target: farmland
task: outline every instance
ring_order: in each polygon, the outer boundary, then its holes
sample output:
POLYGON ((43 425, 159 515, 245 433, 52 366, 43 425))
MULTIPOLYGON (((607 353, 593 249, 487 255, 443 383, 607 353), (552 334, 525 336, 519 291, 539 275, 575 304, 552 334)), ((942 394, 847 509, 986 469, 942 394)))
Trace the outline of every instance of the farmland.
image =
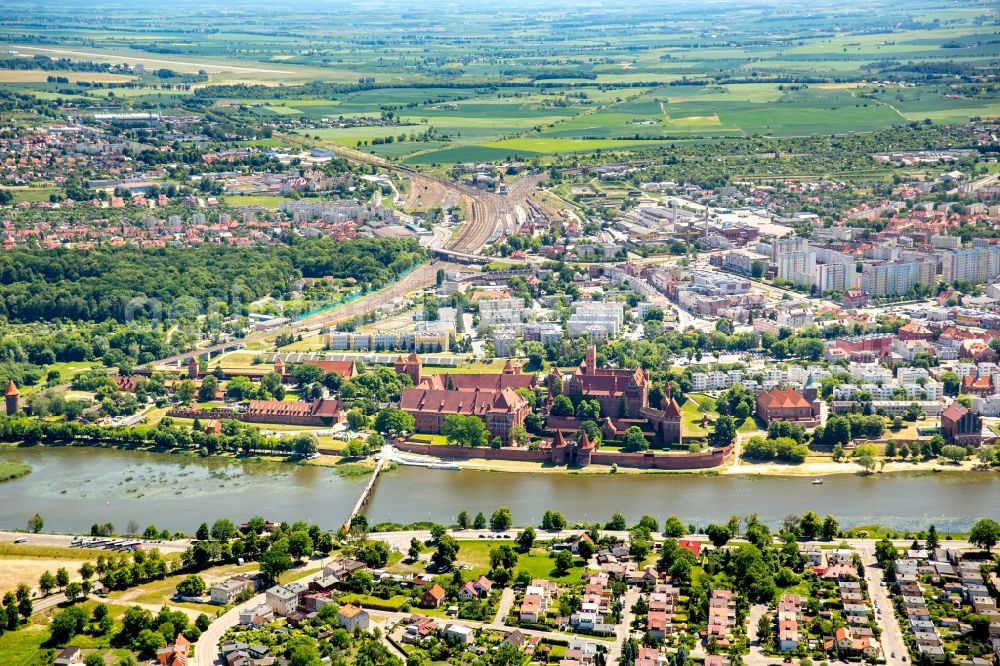
POLYGON ((723 3, 709 16, 696 4, 681 3, 666 14, 648 2, 597 9, 555 5, 548 14, 502 14, 440 2, 403 12, 397 7, 271 10, 219 17, 214 30, 192 40, 190 31, 201 27, 200 7, 190 2, 171 7, 170 21, 124 10, 112 31, 82 24, 75 12, 60 6, 5 16, 0 49, 0 89, 27 92, 47 101, 104 102, 109 99, 170 114, 208 107, 238 122, 269 125, 278 131, 306 135, 322 144, 354 148, 414 166, 519 158, 546 160, 603 152, 638 152, 651 146, 763 136, 779 138, 867 133, 911 122, 959 123, 1000 114, 1000 95, 992 77, 1000 43, 995 37, 996 8, 985 4, 952 5, 934 1, 844 6, 834 3, 785 8, 723 3))

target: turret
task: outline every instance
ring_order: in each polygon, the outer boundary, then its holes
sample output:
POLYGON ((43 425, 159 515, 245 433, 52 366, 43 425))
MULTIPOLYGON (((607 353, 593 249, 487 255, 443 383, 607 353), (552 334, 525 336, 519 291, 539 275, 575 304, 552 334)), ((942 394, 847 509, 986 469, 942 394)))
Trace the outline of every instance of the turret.
POLYGON ((5 400, 6 414, 9 416, 13 415, 19 411, 19 402, 20 394, 16 384, 10 379, 5 394, 5 400))

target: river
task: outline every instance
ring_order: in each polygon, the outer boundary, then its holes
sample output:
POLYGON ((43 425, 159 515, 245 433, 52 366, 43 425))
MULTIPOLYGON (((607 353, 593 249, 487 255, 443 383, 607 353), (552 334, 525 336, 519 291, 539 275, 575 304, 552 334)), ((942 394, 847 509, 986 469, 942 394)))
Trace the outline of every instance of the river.
MULTIPOLYGON (((502 503, 511 507, 517 524, 537 524, 546 509, 560 510, 572 521, 604 521, 617 510, 633 521, 646 512, 661 520, 672 514, 702 526, 735 514, 757 513, 763 521, 776 526, 785 516, 809 511, 837 516, 843 527, 877 523, 901 530, 920 530, 933 523, 941 530, 962 530, 983 515, 1000 519, 1000 473, 887 474, 870 476, 830 475, 822 485, 812 485, 808 478, 759 476, 520 474, 402 468, 383 474, 367 509, 368 520, 405 523, 426 520, 450 523, 460 510, 489 513, 502 503)), ((120 531, 130 521, 192 533, 200 523, 225 516, 238 521, 259 514, 276 521, 303 519, 331 529, 339 527, 365 483, 366 477, 340 477, 328 468, 225 460, 94 448, 0 447, 0 459, 29 463, 34 469, 28 476, 0 484, 0 528, 23 528, 29 515, 42 514, 46 531, 86 532, 93 523, 112 522, 120 531)))

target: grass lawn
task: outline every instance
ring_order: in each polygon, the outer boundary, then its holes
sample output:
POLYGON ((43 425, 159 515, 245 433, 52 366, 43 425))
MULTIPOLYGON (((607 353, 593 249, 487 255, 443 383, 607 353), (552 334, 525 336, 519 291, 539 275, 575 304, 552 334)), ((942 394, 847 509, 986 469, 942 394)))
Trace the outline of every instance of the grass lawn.
MULTIPOLYGON (((538 548, 533 548, 529 553, 520 555, 515 570, 528 572, 532 578, 546 578, 563 582, 579 580, 583 571, 583 560, 575 560, 574 564, 564 576, 555 576, 554 565, 554 559, 550 558, 548 551, 538 548)), ((456 561, 457 566, 468 565, 472 569, 464 573, 466 580, 482 574, 486 574, 490 567, 490 551, 503 543, 514 544, 511 540, 498 541, 484 540, 459 540, 460 548, 456 561)))
POLYGON ((97 554, 109 552, 98 549, 91 549, 36 545, 31 544, 29 535, 29 543, 15 544, 11 542, 0 543, 0 557, 52 559, 63 559, 84 561, 96 559, 97 554))
POLYGON ((344 603, 349 603, 369 608, 399 612, 401 608, 409 599, 406 595, 393 595, 388 599, 384 599, 369 595, 355 594, 351 594, 339 599, 344 603))
POLYGON ((281 575, 278 580, 279 584, 284 584, 295 581, 302 578, 316 573, 320 571, 323 567, 306 568, 308 567, 298 567, 290 570, 281 575))
POLYGON ((447 444, 447 437, 441 435, 415 434, 410 438, 414 441, 438 445, 442 445, 447 444))
MULTIPOLYGON (((43 651, 54 648, 57 652, 66 645, 55 646, 47 644, 50 635, 48 627, 50 618, 63 608, 55 607, 33 616, 30 622, 13 632, 9 631, 0 636, 0 662, 6 666, 26 666, 48 662, 42 656, 43 651)), ((110 639, 120 626, 118 622, 107 636, 91 636, 84 634, 75 636, 69 643, 81 648, 86 656, 91 653, 97 653, 104 657, 106 663, 115 663, 118 659, 132 654, 130 650, 110 647, 110 639)), ((109 615, 113 618, 118 618, 127 610, 127 606, 108 604, 109 615)), ((98 601, 88 600, 77 604, 90 614, 98 601)))
POLYGON ((688 398, 682 406, 682 426, 684 435, 688 437, 706 437, 710 431, 710 427, 702 427, 701 422, 703 417, 707 415, 709 420, 709 426, 718 416, 718 412, 713 409, 707 409, 701 405, 708 403, 711 398, 698 394, 688 394, 688 398))
MULTIPOLYGON (((117 591, 110 593, 109 598, 113 600, 121 599, 123 603, 164 604, 168 603, 193 609, 213 617, 221 607, 209 604, 185 603, 173 603, 172 599, 177 585, 189 575, 187 573, 168 576, 161 580, 156 580, 122 591, 117 591)), ((238 573, 255 571, 259 568, 255 562, 241 566, 235 565, 227 565, 212 567, 198 573, 209 587, 238 573)))

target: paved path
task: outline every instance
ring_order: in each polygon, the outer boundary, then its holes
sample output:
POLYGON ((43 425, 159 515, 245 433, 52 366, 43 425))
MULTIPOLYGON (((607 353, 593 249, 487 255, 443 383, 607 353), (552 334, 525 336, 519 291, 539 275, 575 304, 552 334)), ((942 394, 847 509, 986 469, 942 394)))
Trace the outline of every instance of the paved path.
POLYGON ((505 620, 508 616, 515 602, 515 594, 513 589, 508 587, 503 589, 502 591, 497 613, 491 625, 493 628, 503 628, 505 625, 505 620))
POLYGON ((907 654, 907 647, 887 587, 881 586, 884 577, 882 568, 877 565, 874 554, 874 546, 867 546, 857 549, 863 563, 868 592, 873 605, 877 605, 876 616, 876 623, 883 629, 880 640, 887 666, 901 666, 903 656, 907 654))
POLYGON ((747 635, 750 648, 749 654, 744 658, 744 663, 750 666, 755 666, 780 661, 778 658, 771 658, 764 654, 760 646, 758 632, 759 619, 767 613, 767 606, 763 604, 755 604, 751 606, 748 616, 748 620, 747 635))

